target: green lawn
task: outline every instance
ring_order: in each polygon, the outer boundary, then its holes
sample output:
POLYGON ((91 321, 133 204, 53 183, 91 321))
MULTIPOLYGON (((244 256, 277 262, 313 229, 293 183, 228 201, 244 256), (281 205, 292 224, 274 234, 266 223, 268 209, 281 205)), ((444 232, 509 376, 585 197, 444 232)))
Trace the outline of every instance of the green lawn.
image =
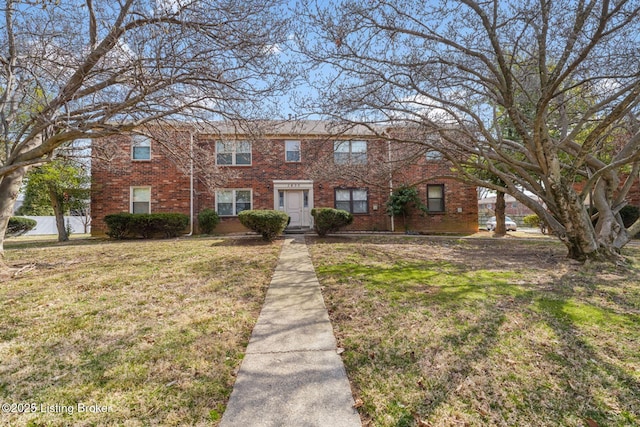
POLYGON ((351 383, 362 405, 359 409, 367 426, 640 426, 640 249, 625 251, 634 264, 627 268, 597 265, 584 267, 565 260, 565 248, 551 241, 490 240, 462 240, 412 237, 307 239, 330 313, 351 383))
POLYGON ((222 414, 277 260, 281 242, 266 244, 256 239, 192 239, 117 242, 80 240, 61 245, 26 239, 8 241, 5 260, 14 268, 17 276, 0 283, 0 403, 21 405, 0 413, 0 425, 60 426, 65 425, 163 425, 215 425, 222 414), (35 409, 34 413, 10 413, 14 410, 25 411, 35 409), (94 413, 106 408, 107 413, 94 413))

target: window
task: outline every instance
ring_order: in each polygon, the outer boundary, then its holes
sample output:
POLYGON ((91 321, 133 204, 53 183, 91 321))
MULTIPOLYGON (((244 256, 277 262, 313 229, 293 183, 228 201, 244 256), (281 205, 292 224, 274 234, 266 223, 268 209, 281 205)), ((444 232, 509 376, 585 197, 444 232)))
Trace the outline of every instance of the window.
POLYGON ((335 189, 335 208, 347 211, 353 214, 357 214, 368 213, 368 189, 355 189, 335 189))
POLYGON ((279 190, 278 193, 278 204, 279 208, 284 209, 284 192, 283 190, 279 190))
POLYGON ((444 184, 438 184, 436 185, 427 185, 427 206, 428 212, 444 212, 445 208, 444 203, 444 184))
POLYGON ((131 152, 132 160, 151 160, 151 143, 150 138, 143 135, 135 135, 132 139, 132 150, 131 152))
POLYGON ((251 165, 252 159, 251 143, 248 141, 216 141, 216 161, 218 165, 251 165))
POLYGON ((337 164, 367 164, 367 141, 334 141, 334 162, 337 164))
POLYGON ((301 146, 300 141, 296 140, 285 140, 285 160, 288 162, 301 162, 301 146))
POLYGON ((430 150, 426 152, 426 160, 429 161, 438 161, 443 159, 443 154, 438 151, 432 150, 430 150))
POLYGON ((130 212, 136 214, 145 214, 150 213, 151 187, 131 187, 131 201, 130 212))
POLYGON ((250 210, 252 207, 252 197, 251 190, 231 189, 233 190, 221 190, 216 192, 216 210, 219 216, 235 216, 245 210, 250 210))

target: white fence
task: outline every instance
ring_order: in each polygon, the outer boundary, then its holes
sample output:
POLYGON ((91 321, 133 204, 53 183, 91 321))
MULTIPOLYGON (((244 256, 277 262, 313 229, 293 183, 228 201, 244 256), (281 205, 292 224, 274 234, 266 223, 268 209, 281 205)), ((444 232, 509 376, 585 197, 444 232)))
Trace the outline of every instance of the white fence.
MULTIPOLYGON (((24 235, 44 235, 57 234, 58 232, 56 225, 55 216, 24 216, 28 218, 35 220, 37 223, 36 227, 24 235)), ((85 227, 83 222, 87 218, 79 216, 65 216, 65 225, 69 224, 71 228, 72 234, 81 234, 85 233, 85 227)), ((86 228, 86 232, 90 234, 91 228, 90 224, 86 228)))

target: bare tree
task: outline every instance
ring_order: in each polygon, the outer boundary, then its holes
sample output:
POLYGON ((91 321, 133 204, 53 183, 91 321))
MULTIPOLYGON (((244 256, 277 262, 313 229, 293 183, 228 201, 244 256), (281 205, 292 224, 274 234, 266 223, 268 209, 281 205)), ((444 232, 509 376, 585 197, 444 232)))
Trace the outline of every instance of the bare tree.
POLYGON ((517 2, 464 0, 443 2, 373 0, 357 0, 321 7, 310 1, 301 5, 297 14, 306 31, 299 31, 297 46, 315 67, 308 73, 327 76, 315 86, 322 95, 314 100, 313 110, 347 122, 367 124, 374 129, 396 128, 395 138, 410 143, 425 144, 443 153, 454 165, 460 177, 492 190, 508 193, 537 213, 567 247, 571 259, 617 259, 619 251, 640 228, 640 221, 625 229, 619 211, 627 202, 628 191, 638 180, 640 152, 640 59, 637 36, 640 32, 640 4, 636 1, 525 0, 517 2), (598 215, 593 218, 584 202, 590 192, 598 215), (504 186, 483 178, 478 169, 498 178, 504 186), (441 138, 424 138, 435 131, 441 138))
POLYGON ((4 232, 23 178, 28 169, 51 160, 57 147, 68 141, 84 138, 97 138, 135 129, 167 119, 232 119, 256 117, 269 96, 278 94, 289 80, 287 71, 282 67, 279 53, 288 33, 278 0, 118 0, 114 1, 72 0, 62 2, 50 0, 6 0, 2 12, 3 21, 0 38, 0 253, 2 248, 4 232))

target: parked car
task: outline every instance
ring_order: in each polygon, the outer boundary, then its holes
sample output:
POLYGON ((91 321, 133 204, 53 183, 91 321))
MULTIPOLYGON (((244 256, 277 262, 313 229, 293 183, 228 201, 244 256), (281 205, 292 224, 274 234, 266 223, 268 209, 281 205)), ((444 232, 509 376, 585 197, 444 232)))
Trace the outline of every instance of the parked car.
MULTIPOLYGON (((516 222, 511 219, 510 217, 506 216, 505 219, 505 227, 507 231, 517 231, 517 226, 516 222)), ((496 226, 496 217, 494 216, 488 220, 486 224, 486 230, 491 231, 495 230, 496 226)))

